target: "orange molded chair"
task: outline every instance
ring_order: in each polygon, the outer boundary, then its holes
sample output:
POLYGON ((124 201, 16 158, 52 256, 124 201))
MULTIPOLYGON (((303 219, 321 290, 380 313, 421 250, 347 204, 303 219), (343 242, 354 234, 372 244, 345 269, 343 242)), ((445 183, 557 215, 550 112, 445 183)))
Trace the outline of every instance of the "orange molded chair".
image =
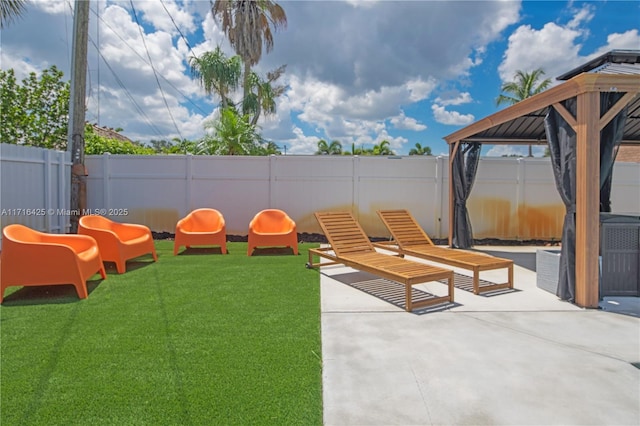
POLYGON ((176 227, 174 245, 174 255, 177 255, 180 247, 183 246, 189 247, 199 245, 219 245, 223 254, 227 254, 226 243, 226 229, 224 217, 218 210, 207 208, 200 208, 192 211, 186 216, 178 221, 176 227))
POLYGON ((101 256, 104 262, 115 262, 116 266, 117 272, 121 274, 126 272, 126 261, 148 253, 152 254, 154 261, 158 260, 151 232, 148 227, 141 225, 115 222, 105 217, 97 215, 90 215, 88 216, 82 216, 79 221, 78 233, 91 236, 97 241, 101 256))
POLYGON ((96 241, 91 237, 80 235, 49 234, 33 230, 23 225, 14 224, 6 226, 3 230, 2 250, 0 254, 0 304, 2 302, 5 289, 12 286, 33 286, 67 284, 73 284, 80 299, 88 298, 86 280, 99 272, 103 280, 107 277, 96 241))
POLYGON ((260 246, 265 247, 284 246, 292 248, 295 254, 298 254, 298 248, 296 224, 284 211, 276 209, 266 209, 256 214, 249 224, 248 243, 248 250, 247 254, 251 256, 254 249, 260 246))

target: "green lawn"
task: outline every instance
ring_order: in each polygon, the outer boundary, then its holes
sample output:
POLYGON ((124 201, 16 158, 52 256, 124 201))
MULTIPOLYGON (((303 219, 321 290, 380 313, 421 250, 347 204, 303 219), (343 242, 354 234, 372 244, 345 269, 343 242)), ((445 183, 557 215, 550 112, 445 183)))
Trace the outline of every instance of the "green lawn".
POLYGON ((300 255, 278 255, 246 256, 246 243, 230 243, 228 256, 197 250, 187 255, 172 256, 172 241, 157 241, 159 261, 154 264, 150 256, 128 263, 127 274, 119 275, 109 268, 107 280, 89 282, 89 299, 79 301, 72 286, 9 288, 0 311, 1 328, 0 425, 11 425, 321 425, 322 415, 319 274, 304 267, 311 244, 300 244, 300 255))

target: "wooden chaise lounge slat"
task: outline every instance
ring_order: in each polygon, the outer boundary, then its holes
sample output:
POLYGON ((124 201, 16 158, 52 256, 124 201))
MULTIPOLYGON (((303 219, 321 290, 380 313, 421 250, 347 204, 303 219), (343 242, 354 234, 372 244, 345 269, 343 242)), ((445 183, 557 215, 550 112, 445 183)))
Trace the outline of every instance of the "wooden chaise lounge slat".
POLYGON ((463 250, 441 247, 436 246, 407 210, 379 210, 377 213, 394 238, 392 242, 373 243, 377 247, 387 249, 402 255, 407 255, 473 271, 473 288, 475 294, 507 288, 513 289, 513 261, 481 253, 475 253, 463 250), (481 271, 493 270, 507 268, 508 279, 506 283, 481 285, 479 276, 481 271))
POLYGON ((315 215, 331 247, 309 250, 309 258, 308 267, 317 267, 338 264, 342 264, 405 285, 405 310, 410 311, 416 308, 446 303, 452 303, 454 299, 453 272, 450 270, 385 254, 378 252, 350 212, 316 212, 315 215), (413 301, 411 293, 412 286, 417 284, 448 279, 448 296, 429 298, 425 300, 413 301), (313 264, 313 254, 331 261, 313 264))

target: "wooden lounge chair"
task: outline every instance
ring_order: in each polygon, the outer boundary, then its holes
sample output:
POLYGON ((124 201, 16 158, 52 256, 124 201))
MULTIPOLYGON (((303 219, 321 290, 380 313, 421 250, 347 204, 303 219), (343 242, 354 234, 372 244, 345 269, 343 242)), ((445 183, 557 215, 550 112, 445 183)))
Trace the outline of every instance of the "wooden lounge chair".
POLYGON ((387 249, 401 255, 408 255, 473 271, 473 290, 475 294, 507 288, 513 289, 513 260, 500 258, 486 254, 436 246, 407 210, 379 210, 378 214, 393 237, 393 241, 387 242, 375 243, 376 247, 387 249), (493 270, 507 268, 508 278, 506 283, 481 285, 479 276, 481 271, 493 270))
POLYGON ((343 264, 352 268, 370 273, 405 285, 405 305, 406 311, 411 311, 416 308, 446 303, 454 302, 453 271, 377 252, 375 248, 358 223, 350 212, 316 212, 315 215, 331 247, 309 249, 309 260, 307 267, 317 267, 335 264, 343 264), (413 285, 434 281, 448 279, 448 295, 417 301, 412 301, 411 290, 413 285), (313 264, 313 255, 328 259, 330 262, 313 264))

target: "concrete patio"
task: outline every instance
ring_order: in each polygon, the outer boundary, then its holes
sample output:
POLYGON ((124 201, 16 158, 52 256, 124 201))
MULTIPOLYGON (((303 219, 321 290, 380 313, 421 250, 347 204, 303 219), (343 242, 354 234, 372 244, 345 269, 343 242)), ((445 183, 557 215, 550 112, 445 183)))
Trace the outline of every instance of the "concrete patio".
MULTIPOLYGON (((494 254, 515 259, 515 290, 489 295, 478 295, 456 288, 454 304, 445 308, 406 313, 403 307, 403 286, 388 292, 389 285, 373 276, 341 266, 322 267, 321 274, 324 421, 326 425, 610 425, 640 425, 640 369, 633 365, 640 363, 640 298, 605 298, 597 310, 585 310, 563 301, 536 286, 535 247, 480 247, 494 254)), ((434 294, 445 295, 446 285, 430 283, 420 288, 434 294)), ((503 281, 500 272, 484 272, 482 279, 503 281)))

